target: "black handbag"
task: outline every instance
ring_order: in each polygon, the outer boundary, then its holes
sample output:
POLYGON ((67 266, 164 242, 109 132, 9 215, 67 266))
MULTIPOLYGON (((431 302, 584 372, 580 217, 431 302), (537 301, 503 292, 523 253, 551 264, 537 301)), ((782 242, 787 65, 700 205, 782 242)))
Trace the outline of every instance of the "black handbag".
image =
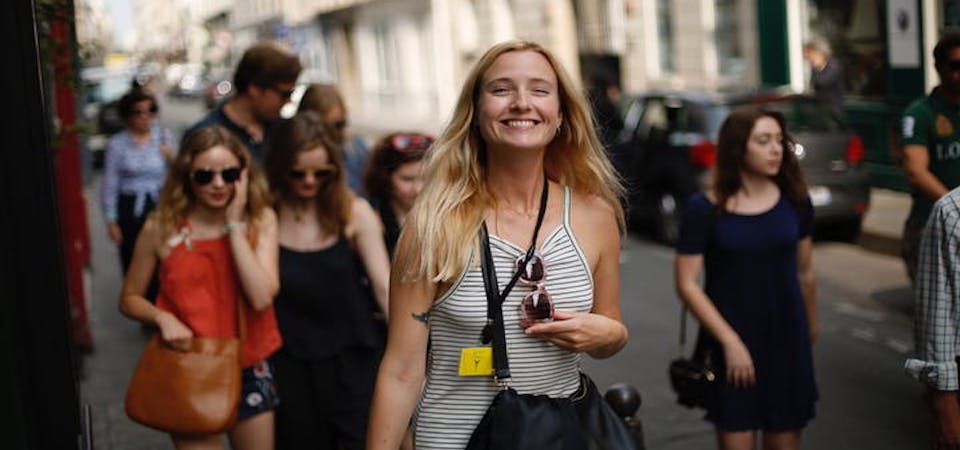
POLYGON ((681 312, 680 343, 680 356, 671 362, 669 368, 669 376, 672 387, 677 396, 678 403, 689 408, 707 408, 711 402, 715 380, 715 376, 710 359, 710 354, 699 349, 695 350, 691 358, 683 357, 686 337, 686 308, 681 312))
POLYGON ((568 398, 553 398, 543 395, 520 394, 509 385, 510 372, 506 349, 502 304, 519 277, 521 268, 531 258, 546 205, 546 180, 541 198, 541 205, 532 243, 525 256, 525 262, 512 278, 502 293, 498 292, 498 285, 485 225, 481 226, 480 239, 481 267, 486 291, 488 310, 488 325, 484 328, 483 341, 493 343, 495 378, 502 389, 495 397, 471 436, 466 450, 614 450, 637 450, 637 444, 625 423, 602 398, 593 382, 584 373, 580 374, 580 388, 568 398))

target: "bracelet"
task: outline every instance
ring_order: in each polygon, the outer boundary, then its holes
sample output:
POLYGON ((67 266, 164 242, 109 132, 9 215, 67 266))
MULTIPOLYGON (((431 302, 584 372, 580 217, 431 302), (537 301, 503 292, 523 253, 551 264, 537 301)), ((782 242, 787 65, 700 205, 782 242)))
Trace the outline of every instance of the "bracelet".
POLYGON ((224 230, 228 233, 234 230, 243 230, 247 228, 247 223, 243 221, 237 221, 233 222, 227 222, 224 226, 224 230))

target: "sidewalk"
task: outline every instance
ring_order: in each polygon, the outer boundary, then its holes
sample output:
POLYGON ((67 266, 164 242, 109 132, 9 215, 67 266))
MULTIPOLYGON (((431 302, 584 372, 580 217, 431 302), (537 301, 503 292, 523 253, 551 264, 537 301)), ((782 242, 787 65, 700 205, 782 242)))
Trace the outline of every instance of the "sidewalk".
POLYGON ((95 177, 84 189, 90 233, 92 254, 91 275, 90 319, 94 342, 93 353, 83 356, 80 389, 82 403, 91 405, 94 443, 96 450, 172 450, 173 446, 167 435, 135 423, 126 416, 123 405, 127 385, 140 354, 147 341, 147 337, 138 323, 121 315, 118 309, 118 301, 122 280, 117 248, 108 240, 106 230, 97 200, 99 177, 95 177))
POLYGON ((861 234, 857 242, 861 246, 868 250, 896 257, 900 257, 900 244, 902 232, 902 228, 910 209, 911 201, 910 195, 906 193, 887 189, 873 188, 871 191, 870 204, 863 221, 861 234))

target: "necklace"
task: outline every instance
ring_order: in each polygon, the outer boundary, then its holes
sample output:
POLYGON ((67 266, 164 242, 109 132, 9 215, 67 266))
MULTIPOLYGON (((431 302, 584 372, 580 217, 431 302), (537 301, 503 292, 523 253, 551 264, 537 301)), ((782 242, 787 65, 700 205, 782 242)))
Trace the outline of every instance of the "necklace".
MULTIPOLYGON (((527 220, 531 220, 537 217, 537 213, 539 212, 539 207, 528 208, 524 209, 520 209, 515 207, 505 200, 501 202, 497 202, 505 206, 504 210, 513 214, 526 218, 527 220)), ((541 196, 543 196, 545 191, 548 189, 548 184, 545 182, 543 186, 543 192, 541 192, 541 196)))
POLYGON ((304 222, 304 212, 308 209, 304 204, 290 203, 289 208, 293 214, 295 222, 300 223, 304 222))

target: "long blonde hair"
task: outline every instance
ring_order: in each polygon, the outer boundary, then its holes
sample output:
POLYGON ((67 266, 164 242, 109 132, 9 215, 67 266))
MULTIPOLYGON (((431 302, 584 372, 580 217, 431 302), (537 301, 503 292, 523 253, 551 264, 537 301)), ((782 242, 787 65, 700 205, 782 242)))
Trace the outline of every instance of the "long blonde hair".
POLYGON ((469 74, 461 90, 452 119, 427 154, 424 187, 411 212, 410 226, 404 227, 406 245, 398 249, 395 268, 404 268, 403 279, 415 280, 423 276, 434 282, 450 282, 460 275, 470 262, 470 254, 477 246, 477 233, 486 210, 493 206, 493 199, 485 184, 485 147, 475 121, 479 90, 483 76, 500 55, 516 51, 533 51, 545 56, 558 78, 562 121, 563 126, 547 148, 544 165, 547 177, 576 191, 601 197, 613 208, 619 225, 623 229, 624 220, 619 198, 622 187, 597 137, 587 102, 555 57, 541 45, 530 41, 512 40, 492 46, 479 60, 469 74))
POLYGON ((221 126, 215 125, 196 130, 186 137, 175 159, 170 167, 154 214, 162 234, 165 238, 176 232, 181 226, 195 201, 190 180, 192 165, 197 156, 216 146, 221 146, 227 149, 239 160, 241 168, 247 168, 248 185, 247 200, 245 211, 247 219, 258 220, 263 211, 271 206, 271 198, 265 179, 256 164, 251 163, 251 156, 242 143, 229 131, 221 126))

